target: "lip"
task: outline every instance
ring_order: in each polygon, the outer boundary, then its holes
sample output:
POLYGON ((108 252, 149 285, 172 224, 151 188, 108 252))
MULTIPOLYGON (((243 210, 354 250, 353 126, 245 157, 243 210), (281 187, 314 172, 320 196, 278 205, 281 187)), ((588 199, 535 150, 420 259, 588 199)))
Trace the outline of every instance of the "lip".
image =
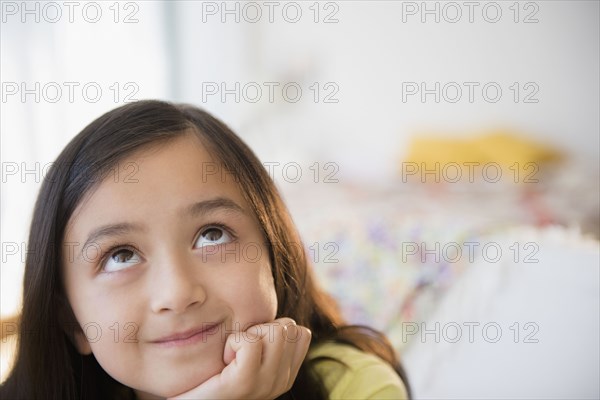
POLYGON ((196 343, 200 341, 206 341, 209 336, 214 335, 216 329, 221 325, 222 321, 220 322, 206 324, 206 323, 199 327, 194 328, 163 337, 151 342, 152 343, 162 347, 184 346, 196 343))

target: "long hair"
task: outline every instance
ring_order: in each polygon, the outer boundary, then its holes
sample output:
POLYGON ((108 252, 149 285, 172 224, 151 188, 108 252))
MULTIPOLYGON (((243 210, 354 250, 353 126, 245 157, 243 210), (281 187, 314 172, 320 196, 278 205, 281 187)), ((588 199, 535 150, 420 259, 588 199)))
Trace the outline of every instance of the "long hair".
MULTIPOLYGON (((408 389, 408 380, 391 345, 384 335, 367 327, 346 325, 333 299, 318 287, 304 251, 297 250, 301 241, 288 212, 271 178, 251 149, 223 123, 206 112, 194 106, 150 100, 127 104, 106 113, 84 128, 63 150, 45 177, 35 205, 29 237, 23 288, 23 302, 15 363, 10 375, 0 390, 1 398, 52 399, 134 398, 133 391, 111 378, 100 366, 93 355, 81 356, 73 344, 73 332, 79 328, 66 298, 61 269, 62 245, 66 226, 73 212, 86 194, 90 193, 111 171, 113 167, 137 150, 169 141, 193 131, 207 148, 236 179, 243 196, 256 216, 268 247, 278 304, 277 317, 290 317, 313 332, 311 347, 325 340, 342 342, 377 355, 390 364, 400 376, 408 389)), ((309 362, 305 361, 291 390, 278 399, 325 399, 328 395, 309 362)))

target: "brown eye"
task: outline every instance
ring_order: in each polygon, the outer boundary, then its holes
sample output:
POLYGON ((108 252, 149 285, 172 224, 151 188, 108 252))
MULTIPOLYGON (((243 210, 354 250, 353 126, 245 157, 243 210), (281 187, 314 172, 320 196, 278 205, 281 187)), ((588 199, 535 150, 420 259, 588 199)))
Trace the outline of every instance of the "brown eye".
POLYGON ((212 241, 216 241, 220 239, 223 235, 223 231, 221 229, 215 228, 211 228, 209 229, 203 233, 203 235, 207 240, 212 241))
POLYGON ((124 269, 141 261, 140 257, 136 253, 135 251, 126 248, 122 248, 115 251, 110 255, 103 266, 103 270, 106 272, 113 272, 124 269))
POLYGON ((233 239, 232 235, 226 230, 222 228, 213 226, 209 227, 202 232, 195 243, 195 247, 199 248, 210 245, 217 245, 231 242, 233 239))
POLYGON ((111 259, 115 261, 116 262, 122 262, 120 263, 128 262, 133 257, 134 253, 134 252, 128 249, 121 249, 111 255, 111 259))

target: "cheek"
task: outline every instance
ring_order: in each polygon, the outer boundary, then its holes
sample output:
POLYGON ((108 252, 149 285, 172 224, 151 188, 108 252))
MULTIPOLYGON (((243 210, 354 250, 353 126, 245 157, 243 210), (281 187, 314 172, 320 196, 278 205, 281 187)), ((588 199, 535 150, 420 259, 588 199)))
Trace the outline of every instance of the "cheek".
POLYGON ((270 316, 270 320, 274 319, 277 311, 277 297, 270 265, 269 263, 262 265, 259 274, 257 289, 258 295, 262 298, 264 302, 263 304, 265 311, 270 316))
POLYGON ((135 337, 143 318, 143 304, 139 301, 141 296, 132 295, 136 291, 112 291, 100 289, 96 290, 92 287, 87 287, 83 285, 77 290, 69 294, 69 301, 81 327, 88 331, 88 338, 93 342, 103 343, 109 339, 113 342, 121 342, 125 339, 131 339, 135 337))
MULTIPOLYGON (((116 380, 128 386, 133 387, 139 385, 136 377, 145 375, 145 367, 148 363, 143 357, 143 352, 140 352, 137 343, 127 343, 123 337, 118 338, 117 342, 116 336, 91 344, 93 354, 103 370, 116 380)), ((109 332, 109 336, 113 336, 115 332, 109 332)))
POLYGON ((268 311, 270 316, 271 316, 270 320, 274 319, 276 315, 278 306, 276 290, 275 289, 273 276, 272 275, 270 266, 268 266, 261 271, 260 285, 260 289, 266 302, 265 307, 268 311))
POLYGON ((240 276, 241 279, 237 280, 235 287, 230 289, 230 305, 233 309, 237 321, 241 323, 243 327, 247 329, 248 325, 268 322, 274 320, 277 312, 277 297, 269 264, 260 266, 260 268, 248 266, 248 270, 254 269, 254 273, 250 276, 240 276))
POLYGON ((139 368, 141 355, 139 351, 138 342, 139 331, 144 321, 141 304, 135 299, 139 296, 131 296, 127 293, 121 294, 114 291, 107 294, 86 285, 80 285, 76 287, 72 287, 68 297, 78 323, 95 357, 105 371, 114 378, 119 380, 139 368))

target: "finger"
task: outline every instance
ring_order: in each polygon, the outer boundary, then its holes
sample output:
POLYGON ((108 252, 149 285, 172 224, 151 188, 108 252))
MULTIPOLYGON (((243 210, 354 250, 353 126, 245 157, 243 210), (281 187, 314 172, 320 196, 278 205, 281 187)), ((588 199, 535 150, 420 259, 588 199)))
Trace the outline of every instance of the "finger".
POLYGON ((263 348, 263 344, 260 336, 250 332, 237 332, 228 336, 226 343, 226 348, 225 353, 232 354, 233 352, 234 355, 228 366, 232 364, 236 366, 240 369, 240 373, 247 374, 252 371, 256 371, 260 367, 263 348))
POLYGON ((281 318, 276 320, 283 324, 284 329, 282 333, 285 344, 284 353, 284 357, 296 358, 297 346, 306 347, 310 344, 311 332, 305 327, 298 326, 294 320, 289 318, 281 318))
POLYGON ((236 334, 232 334, 227 338, 226 343, 224 350, 223 359, 225 364, 228 365, 236 358, 236 354, 232 347, 232 346, 227 343, 230 340, 234 340, 234 338, 230 339, 230 336, 234 336, 236 334))
POLYGON ((278 362, 284 351, 285 337, 285 331, 287 326, 296 325, 296 322, 290 318, 285 317, 283 318, 275 319, 274 321, 267 323, 260 324, 250 327, 249 330, 260 336, 263 341, 263 359, 261 364, 264 366, 269 367, 273 364, 278 362))
POLYGON ((289 342, 290 331, 296 326, 295 321, 288 318, 277 321, 273 324, 267 324, 269 329, 269 335, 264 337, 263 341, 266 342, 263 353, 263 360, 262 365, 265 375, 278 376, 281 372, 282 362, 285 362, 285 357, 290 354, 290 349, 294 344, 289 342))
POLYGON ((288 383, 294 381, 298 371, 294 363, 295 354, 298 346, 303 346, 302 341, 302 331, 296 324, 286 326, 282 333, 284 345, 283 350, 283 354, 276 367, 277 369, 276 381, 273 387, 282 393, 288 390, 292 386, 288 383))
POLYGON ((239 361, 240 367, 235 374, 237 380, 248 382, 249 386, 245 385, 246 390, 250 390, 251 385, 257 390, 256 384, 260 387, 261 398, 270 398, 275 393, 280 394, 284 392, 283 388, 276 386, 278 379, 282 372, 281 365, 285 347, 285 341, 283 332, 286 328, 284 324, 296 324, 293 320, 287 318, 274 321, 270 323, 255 325, 238 334, 236 338, 229 338, 229 347, 236 352, 235 359, 231 362, 235 365, 239 361), (243 356, 248 356, 248 361, 241 360, 243 356), (241 346, 238 351, 237 346, 241 346), (251 350, 253 354, 249 355, 251 350))
POLYGON ((276 319, 269 323, 264 324, 267 325, 268 325, 272 324, 278 326, 285 326, 296 325, 296 323, 294 319, 287 317, 283 317, 276 319))
POLYGON ((295 325, 289 325, 284 333, 285 337, 285 341, 284 354, 276 368, 275 375, 276 380, 273 385, 273 393, 281 394, 287 392, 292 386, 296 379, 300 368, 308 350, 311 338, 311 332, 307 328, 295 325))
POLYGON ((307 328, 299 325, 298 329, 302 332, 299 341, 294 349, 294 353, 293 358, 291 362, 291 372, 290 376, 289 387, 291 387, 296 378, 300 368, 303 362, 306 357, 311 341, 312 336, 312 332, 307 328))
MULTIPOLYGON (((250 342, 254 342, 260 340, 260 338, 264 336, 263 329, 260 329, 260 325, 254 325, 249 327, 246 331, 241 331, 237 330, 228 336, 227 340, 235 341, 239 345, 243 341, 250 342)), ((236 356, 236 352, 232 346, 228 346, 226 345, 224 349, 223 359, 226 365, 230 364, 236 356)), ((232 345, 236 343, 230 343, 232 345)), ((238 349, 239 346, 235 348, 238 349)))

